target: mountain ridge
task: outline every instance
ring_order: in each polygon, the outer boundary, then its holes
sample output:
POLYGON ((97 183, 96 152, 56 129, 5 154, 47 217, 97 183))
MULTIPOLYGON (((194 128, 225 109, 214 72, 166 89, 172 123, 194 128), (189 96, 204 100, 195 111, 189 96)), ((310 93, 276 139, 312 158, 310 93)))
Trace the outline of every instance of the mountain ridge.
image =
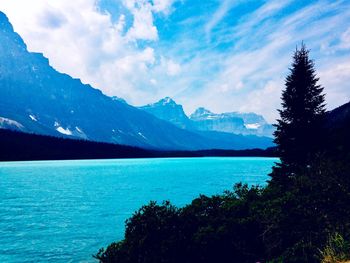
POLYGON ((154 103, 148 104, 139 108, 163 120, 165 120, 181 128, 196 132, 201 131, 210 131, 221 132, 244 135, 253 135, 271 137, 274 130, 273 126, 266 121, 263 116, 251 112, 247 113, 236 112, 214 113, 203 107, 197 108, 191 115, 187 116, 184 111, 182 105, 178 104, 170 97, 166 97, 154 103))

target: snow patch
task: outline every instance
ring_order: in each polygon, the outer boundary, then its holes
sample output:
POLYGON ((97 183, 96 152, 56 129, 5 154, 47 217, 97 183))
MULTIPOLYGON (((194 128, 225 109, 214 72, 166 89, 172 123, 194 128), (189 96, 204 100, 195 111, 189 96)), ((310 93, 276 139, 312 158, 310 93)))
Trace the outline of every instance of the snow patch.
POLYGON ((257 129, 261 126, 260 125, 259 123, 255 123, 251 124, 245 124, 245 127, 248 129, 257 129))
POLYGON ((0 117, 0 128, 9 128, 7 127, 22 129, 24 128, 23 125, 18 122, 11 119, 6 118, 2 117, 0 117))
POLYGON ((33 115, 29 115, 29 117, 30 117, 32 121, 37 121, 36 117, 33 115))
POLYGON ((168 105, 168 104, 175 105, 176 104, 174 100, 173 99, 169 97, 165 97, 165 98, 161 100, 163 106, 168 105))
POLYGON ((170 103, 172 101, 170 97, 166 97, 164 100, 164 103, 170 103))
POLYGON ((140 132, 137 133, 143 138, 147 140, 147 138, 140 132))
POLYGON ((81 129, 79 127, 75 127, 75 128, 79 133, 83 133, 81 129))
POLYGON ((204 118, 208 120, 213 120, 221 118, 219 117, 221 116, 209 115, 204 118))
POLYGON ((72 132, 68 129, 69 128, 65 129, 60 126, 57 128, 56 129, 57 131, 63 134, 68 135, 72 135, 72 132))

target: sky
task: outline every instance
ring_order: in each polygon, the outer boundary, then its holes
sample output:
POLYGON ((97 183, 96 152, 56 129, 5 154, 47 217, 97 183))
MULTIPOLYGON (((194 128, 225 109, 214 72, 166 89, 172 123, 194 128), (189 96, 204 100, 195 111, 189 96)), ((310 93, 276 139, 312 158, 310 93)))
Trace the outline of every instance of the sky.
POLYGON ((168 95, 184 107, 185 112, 189 114, 201 106, 218 113, 235 111, 260 113, 269 121, 273 123, 278 116, 277 111, 280 106, 280 97, 291 62, 293 52, 303 41, 310 50, 310 56, 314 61, 321 85, 325 87, 327 108, 332 109, 350 100, 350 1, 327 0, 323 1, 277 0, 91 0, 0 0, 0 9, 8 16, 16 31, 22 36, 30 51, 41 52, 49 59, 51 65, 58 70, 102 90, 106 95, 124 98, 129 104, 138 106, 154 102, 168 95))

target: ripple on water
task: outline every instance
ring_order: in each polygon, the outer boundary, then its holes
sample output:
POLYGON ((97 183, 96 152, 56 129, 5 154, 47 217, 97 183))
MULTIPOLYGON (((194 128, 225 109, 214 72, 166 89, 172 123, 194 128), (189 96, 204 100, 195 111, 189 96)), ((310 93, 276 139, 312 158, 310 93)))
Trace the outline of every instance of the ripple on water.
POLYGON ((12 263, 47 262, 97 262, 90 256, 97 252, 99 248, 123 237, 125 221, 138 208, 151 200, 161 201, 168 200, 179 206, 186 204, 201 193, 208 195, 220 193, 227 189, 231 189, 234 183, 241 181, 251 184, 265 184, 272 166, 278 159, 268 158, 175 158, 171 159, 146 159, 66 161, 18 162, 0 163, 0 262, 12 263))

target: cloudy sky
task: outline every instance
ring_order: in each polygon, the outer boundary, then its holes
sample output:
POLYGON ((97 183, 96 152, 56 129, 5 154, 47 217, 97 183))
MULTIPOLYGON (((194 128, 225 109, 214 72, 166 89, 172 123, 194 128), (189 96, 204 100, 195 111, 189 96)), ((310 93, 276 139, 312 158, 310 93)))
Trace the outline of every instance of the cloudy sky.
POLYGON ((271 122, 276 118, 280 100, 280 95, 295 47, 304 41, 311 52, 311 56, 315 61, 318 74, 327 94, 328 109, 331 109, 350 100, 350 1, 345 1, 254 0, 55 0, 0 0, 0 10, 6 13, 15 29, 24 39, 30 51, 42 52, 56 69, 69 74, 102 90, 105 94, 118 96, 123 98, 133 105, 140 105, 156 101, 165 96, 170 96, 183 105, 186 112, 191 113, 196 107, 203 106, 215 112, 234 111, 251 111, 262 114, 271 122))

